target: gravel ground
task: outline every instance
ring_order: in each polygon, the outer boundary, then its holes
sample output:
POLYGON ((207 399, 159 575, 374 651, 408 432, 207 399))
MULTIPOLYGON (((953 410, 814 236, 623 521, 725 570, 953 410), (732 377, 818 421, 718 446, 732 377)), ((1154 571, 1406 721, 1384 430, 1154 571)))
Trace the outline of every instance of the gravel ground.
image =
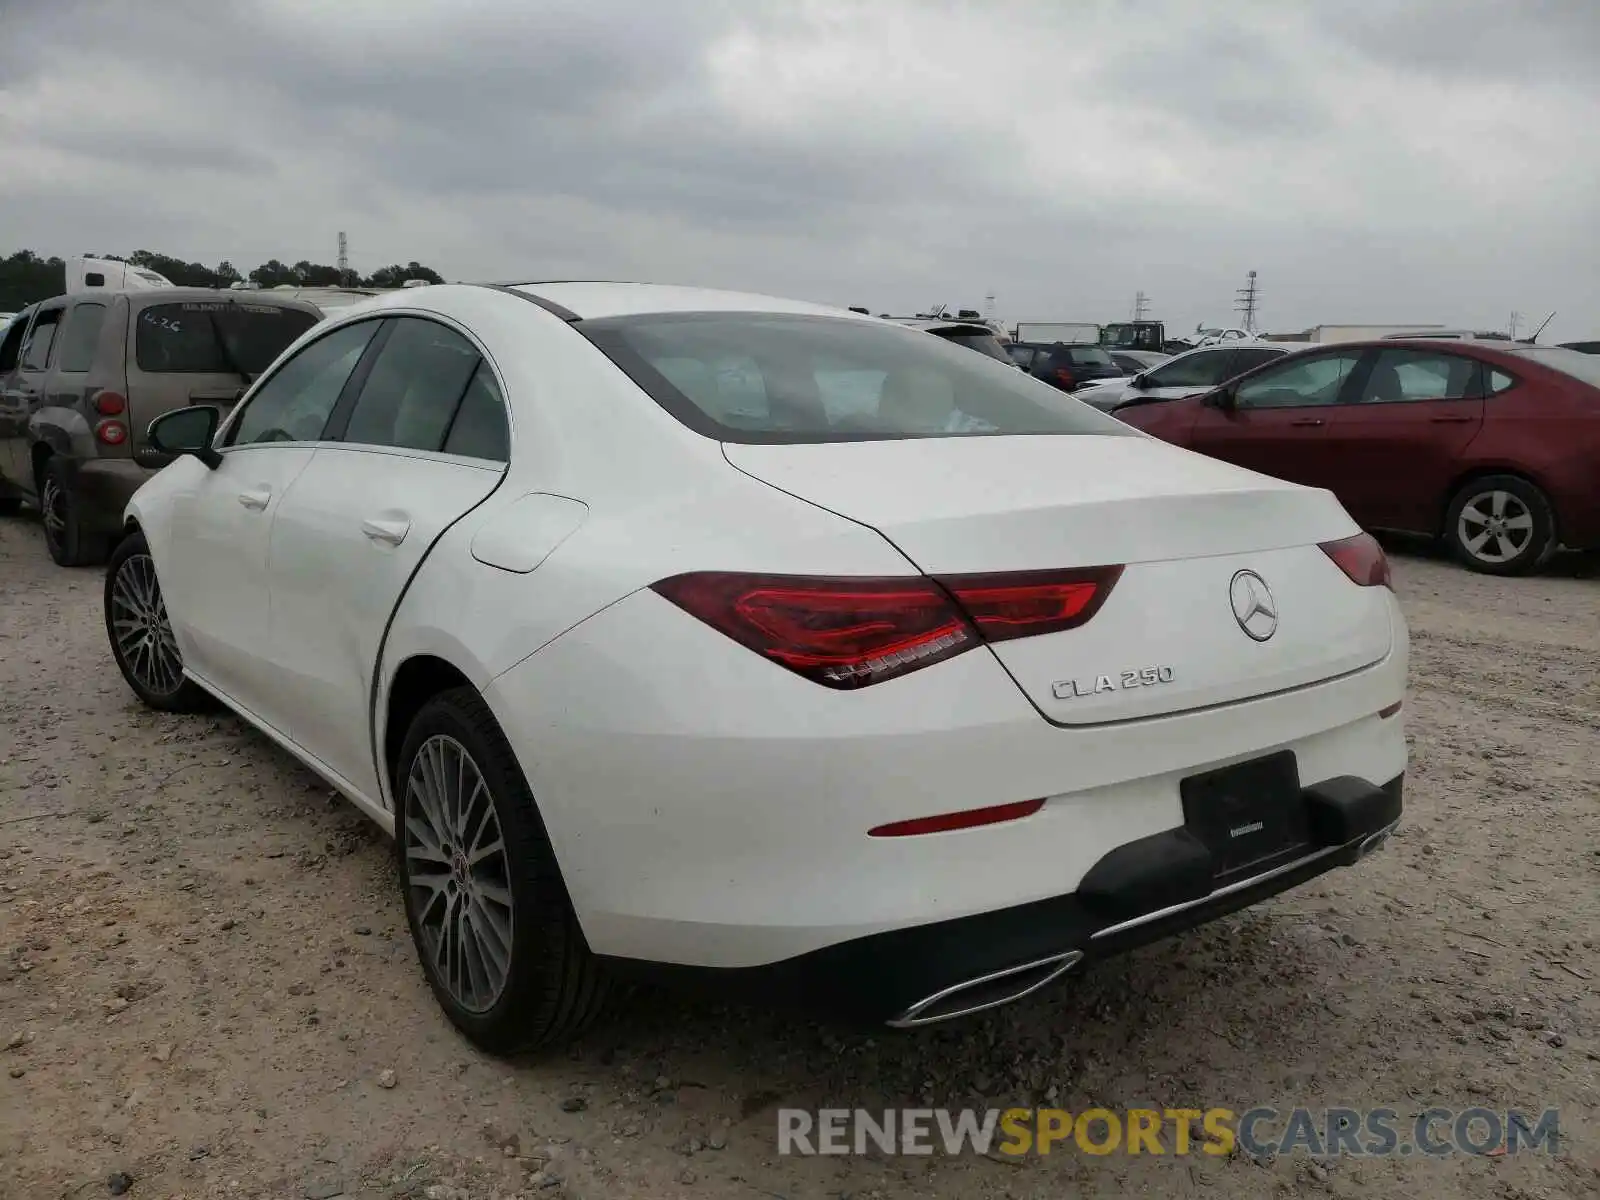
POLYGON ((918 1035, 871 1034, 644 994, 569 1054, 508 1065, 475 1052, 440 1017, 412 957, 386 841, 308 772, 231 716, 169 718, 142 711, 115 672, 100 625, 101 574, 53 567, 34 523, 0 520, 0 1048, 0 1123, 0 1197, 11 1200, 126 1193, 135 1197, 780 1197, 1047 1197, 1097 1195, 1576 1197, 1600 1194, 1600 1017, 1597 900, 1600 896, 1600 561, 1574 558, 1537 578, 1500 582, 1402 552, 1395 568, 1414 634, 1413 687, 1405 707, 1414 753, 1402 834, 1375 858, 1196 933, 1107 963, 1015 1007, 918 1035), (1567 1152, 1557 1157, 1348 1160, 1086 1156, 1073 1150, 1019 1163, 979 1157, 793 1159, 775 1154, 776 1107, 1061 1106, 1331 1106, 1559 1108, 1567 1152))

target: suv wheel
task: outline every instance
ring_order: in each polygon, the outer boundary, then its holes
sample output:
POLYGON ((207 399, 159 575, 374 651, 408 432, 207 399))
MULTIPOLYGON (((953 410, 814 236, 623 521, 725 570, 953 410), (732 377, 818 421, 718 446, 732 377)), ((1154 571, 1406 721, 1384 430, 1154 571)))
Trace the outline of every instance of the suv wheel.
POLYGON ((126 682, 145 704, 156 709, 181 712, 199 711, 211 706, 210 695, 183 674, 181 654, 171 630, 152 556, 142 531, 127 536, 112 555, 104 587, 104 621, 114 658, 126 682))
POLYGON ((1444 536, 1454 555, 1468 567, 1479 572, 1498 575, 1515 575, 1527 572, 1546 559, 1555 549, 1555 524, 1549 501, 1538 487, 1518 476, 1495 475, 1473 480, 1456 494, 1447 509, 1444 536))
POLYGON ((57 457, 45 461, 40 486, 40 507, 48 552, 57 564, 68 567, 95 565, 105 562, 111 547, 111 539, 84 531, 81 522, 81 507, 64 464, 57 457))
POLYGON ((507 741, 482 698, 469 687, 442 693, 425 704, 408 729, 395 772, 399 816, 395 841, 407 918, 429 986, 452 1023, 483 1050, 502 1054, 548 1046, 574 1037, 602 1010, 609 995, 608 982, 583 937, 535 802, 507 741))

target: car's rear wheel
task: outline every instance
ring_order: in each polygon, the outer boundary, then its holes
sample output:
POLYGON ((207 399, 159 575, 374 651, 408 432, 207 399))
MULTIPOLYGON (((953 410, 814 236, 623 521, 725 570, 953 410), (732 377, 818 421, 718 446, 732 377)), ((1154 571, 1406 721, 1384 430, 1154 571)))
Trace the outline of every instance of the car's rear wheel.
POLYGON ((448 1018, 473 1042, 494 1054, 536 1049, 566 1040, 581 1031, 603 1008, 610 989, 583 936, 535 802, 506 739, 482 698, 470 688, 457 688, 430 699, 410 723, 395 774, 398 812, 396 846, 408 922, 428 982, 448 1018))
POLYGON ((166 711, 198 711, 211 706, 211 697, 184 674, 181 653, 173 635, 152 556, 143 532, 136 532, 125 538, 113 553, 106 575, 103 606, 106 629, 115 660, 126 682, 147 706, 166 711))
POLYGON ((111 548, 109 538, 86 531, 83 527, 81 508, 65 465, 58 458, 50 458, 44 465, 40 488, 40 508, 48 551, 57 564, 68 567, 94 565, 104 562, 111 548))
POLYGON ((1474 571, 1498 575, 1517 575, 1533 569, 1555 549, 1555 527, 1551 504, 1539 488, 1521 477, 1509 475, 1489 475, 1470 482, 1455 495, 1447 509, 1444 537, 1456 557, 1474 571))

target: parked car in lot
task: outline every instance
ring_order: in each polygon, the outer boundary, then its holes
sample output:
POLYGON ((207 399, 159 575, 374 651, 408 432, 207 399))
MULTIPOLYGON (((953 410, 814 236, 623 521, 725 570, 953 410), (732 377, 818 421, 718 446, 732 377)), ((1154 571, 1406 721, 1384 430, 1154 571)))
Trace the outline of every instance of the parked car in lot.
POLYGON ((1079 391, 1077 398, 1103 411, 1110 411, 1125 403, 1170 400, 1207 391, 1228 379, 1308 345, 1304 343, 1281 343, 1225 341, 1178 354, 1141 373, 1128 377, 1110 378, 1079 391))
POLYGON ((1204 395, 1167 403, 1118 408, 1117 417, 1164 440, 1285 479, 1331 490, 1362 526, 1440 536, 1467 567, 1496 575, 1530 571, 1563 543, 1574 548, 1600 547, 1600 360, 1569 350, 1522 343, 1385 339, 1325 347, 1262 367, 1204 395))
POLYGON ((1179 930, 1355 861, 1382 841, 1401 813, 1407 635, 1381 552, 1330 496, 1182 451, 1057 395, 1010 367, 882 320, 774 298, 648 285, 436 286, 334 316, 293 345, 230 413, 187 406, 155 422, 152 443, 181 457, 134 495, 105 582, 105 629, 122 676, 147 705, 179 710, 218 696, 395 834, 404 905, 426 978, 451 1021, 483 1047, 505 1051, 567 1037, 595 1013, 612 978, 650 975, 912 1027, 1005 1003, 1092 959, 1179 930))
POLYGON ((1032 376, 1064 391, 1076 391, 1100 380, 1122 378, 1122 372, 1107 350, 1096 344, 1074 343, 1040 343, 1024 342, 1011 344, 1007 349, 1013 361, 1032 376))
POLYGON ((1162 364, 1170 359, 1173 355, 1158 351, 1125 350, 1113 348, 1107 348, 1113 361, 1125 376, 1139 375, 1162 364))
POLYGON ((1008 361, 1007 349, 993 330, 982 322, 940 318, 890 318, 894 323, 918 329, 1001 361, 1008 361))
POLYGON ((230 405, 281 350, 322 316, 311 302, 267 293, 168 287, 121 291, 97 290, 62 296, 32 306, 0 334, 0 508, 13 508, 26 501, 39 507, 51 556, 68 567, 103 562, 121 532, 122 511, 130 496, 154 473, 145 431, 153 418, 173 408, 199 404, 230 405))

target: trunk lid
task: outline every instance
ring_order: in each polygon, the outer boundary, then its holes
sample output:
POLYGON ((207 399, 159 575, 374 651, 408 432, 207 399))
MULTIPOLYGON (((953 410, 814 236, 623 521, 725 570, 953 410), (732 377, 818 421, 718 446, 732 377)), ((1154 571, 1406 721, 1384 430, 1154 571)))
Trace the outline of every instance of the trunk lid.
MULTIPOLYGON (((1390 652, 1392 636, 1386 589, 1357 587, 1317 545, 1360 532, 1330 493, 1275 480, 1144 437, 1055 436, 938 438, 800 445, 724 445, 732 465, 772 486, 878 530, 930 576, 1122 565, 1126 567, 1103 607, 1079 629, 994 643, 992 651, 1045 717, 1061 724, 1094 724, 1174 713, 1312 684, 1369 666, 1390 652), (1235 615, 1236 596, 1243 610, 1262 599, 1272 611, 1271 633, 1258 641, 1235 615)), ((1261 633, 1265 616, 1246 619, 1261 633)))

